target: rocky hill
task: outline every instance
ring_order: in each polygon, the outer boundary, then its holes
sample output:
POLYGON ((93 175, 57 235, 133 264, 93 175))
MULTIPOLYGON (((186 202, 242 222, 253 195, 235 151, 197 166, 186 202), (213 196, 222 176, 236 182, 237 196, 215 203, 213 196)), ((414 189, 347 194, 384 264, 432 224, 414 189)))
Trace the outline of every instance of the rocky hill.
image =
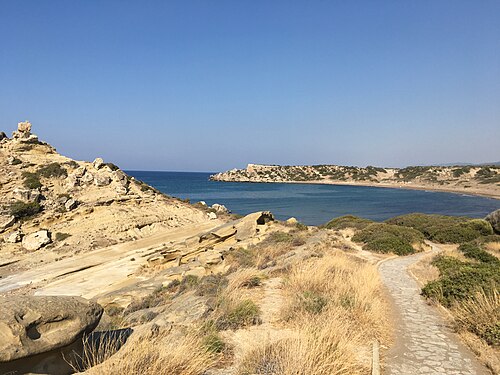
POLYGON ((204 222, 210 219, 205 211, 174 198, 168 197, 142 182, 130 177, 113 164, 104 162, 100 157, 93 162, 76 161, 57 153, 53 147, 39 140, 37 136, 31 133, 31 123, 21 122, 11 138, 0 132, 0 265, 18 258, 18 253, 46 248, 61 257, 143 237, 166 229, 179 227, 187 224, 204 222))
POLYGON ((247 169, 235 169, 210 176, 215 181, 252 182, 290 182, 336 184, 394 187, 451 191, 489 196, 500 199, 500 166, 455 166, 451 167, 437 166, 413 166, 400 169, 396 168, 384 168, 369 166, 365 168, 348 166, 326 165, 302 166, 287 166, 248 164, 247 169))

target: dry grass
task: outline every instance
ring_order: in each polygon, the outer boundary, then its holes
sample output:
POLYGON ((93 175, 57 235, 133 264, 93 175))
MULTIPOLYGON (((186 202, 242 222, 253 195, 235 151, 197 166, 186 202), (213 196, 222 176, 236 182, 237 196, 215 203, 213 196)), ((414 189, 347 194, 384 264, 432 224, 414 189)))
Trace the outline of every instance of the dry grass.
POLYGON ((345 320, 334 311, 324 315, 332 319, 327 320, 322 318, 307 320, 288 337, 275 342, 259 343, 254 343, 254 349, 248 352, 239 367, 237 374, 242 375, 256 374, 261 375, 334 375, 348 374, 353 375, 367 372, 357 361, 354 354, 358 349, 357 345, 360 341, 359 337, 345 320))
POLYGON ((260 323, 260 310, 253 300, 247 296, 246 289, 260 285, 261 276, 256 269, 242 269, 231 274, 227 287, 219 292, 216 298, 214 310, 210 318, 213 325, 217 330, 236 329, 260 323))
POLYGON ((294 265, 289 272, 284 283, 285 304, 282 310, 285 328, 288 333, 285 338, 272 341, 251 343, 239 365, 239 374, 314 375, 341 374, 357 374, 366 373, 370 366, 369 355, 363 356, 374 338, 385 341, 387 337, 387 327, 384 302, 380 291, 381 286, 375 266, 336 251, 327 253, 321 258, 313 258, 294 265))
POLYGON ((91 352, 84 357, 86 368, 92 367, 87 373, 91 375, 126 374, 135 375, 199 375, 216 364, 221 355, 212 351, 207 347, 205 339, 201 331, 190 331, 183 335, 175 335, 166 333, 153 337, 144 336, 132 342, 121 350, 116 356, 109 356, 115 352, 112 343, 102 346, 102 350, 91 352), (108 359, 94 368, 102 359, 108 359))
POLYGON ((484 340, 490 345, 495 347, 500 347, 500 292, 493 290, 492 294, 487 294, 483 291, 478 292, 472 297, 456 305, 453 309, 456 325, 458 331, 467 330, 475 334, 484 340))
POLYGON ((500 374, 500 293, 496 290, 490 296, 482 292, 477 293, 474 297, 467 300, 456 306, 452 311, 455 318, 456 329, 462 339, 476 354, 494 374, 500 374))
POLYGON ((338 310, 341 315, 345 316, 360 330, 374 338, 384 337, 385 307, 381 291, 381 283, 375 266, 337 251, 333 255, 328 255, 319 260, 315 259, 296 265, 291 271, 285 283, 285 291, 288 295, 289 302, 284 311, 284 319, 296 319, 305 313, 311 315, 319 314, 325 309, 329 311, 338 310))

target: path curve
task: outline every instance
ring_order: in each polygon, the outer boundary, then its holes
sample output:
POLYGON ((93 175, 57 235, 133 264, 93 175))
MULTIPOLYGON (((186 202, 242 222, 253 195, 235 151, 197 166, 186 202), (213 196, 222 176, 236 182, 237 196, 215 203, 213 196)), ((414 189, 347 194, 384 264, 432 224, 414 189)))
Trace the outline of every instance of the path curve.
MULTIPOLYGON (((452 375, 485 375, 490 373, 485 367, 481 365, 471 352, 447 326, 445 321, 434 307, 428 305, 420 293, 421 289, 414 278, 408 273, 408 267, 417 262, 428 253, 421 253, 410 256, 393 258, 382 263, 379 267, 381 278, 391 297, 393 306, 396 341, 386 357, 384 374, 391 375, 417 375, 421 374, 452 375)), ((437 253, 441 250, 433 243, 432 252, 437 253)))

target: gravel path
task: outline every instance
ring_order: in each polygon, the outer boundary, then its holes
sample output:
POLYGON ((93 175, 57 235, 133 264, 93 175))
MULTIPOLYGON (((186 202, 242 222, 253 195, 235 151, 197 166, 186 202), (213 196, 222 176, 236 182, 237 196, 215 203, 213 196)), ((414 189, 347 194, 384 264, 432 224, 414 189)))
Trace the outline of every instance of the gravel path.
MULTIPOLYGON (((395 344, 386 357, 384 374, 395 375, 441 374, 446 375, 483 375, 490 374, 475 358, 473 354, 460 342, 458 338, 446 325, 445 321, 434 307, 428 305, 420 295, 420 287, 407 270, 410 265, 419 261, 425 254, 422 253, 410 256, 394 258, 381 264, 379 268, 382 280, 386 286, 392 298, 397 337, 395 344)), ((433 252, 439 252, 439 248, 433 246, 433 252)))

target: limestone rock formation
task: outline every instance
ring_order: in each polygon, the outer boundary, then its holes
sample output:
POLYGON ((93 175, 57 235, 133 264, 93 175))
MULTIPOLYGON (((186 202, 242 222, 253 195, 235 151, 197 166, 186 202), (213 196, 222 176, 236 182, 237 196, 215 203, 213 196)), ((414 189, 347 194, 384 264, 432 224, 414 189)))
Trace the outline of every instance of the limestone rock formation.
POLYGON ((500 233, 500 209, 497 210, 492 212, 486 216, 485 220, 487 220, 491 224, 493 228, 496 233, 500 233))
POLYGON ((220 213, 229 213, 229 210, 223 205, 215 203, 210 207, 213 209, 217 212, 220 213))
POLYGON ((22 245, 26 250, 35 251, 48 244, 51 243, 50 233, 46 230, 41 230, 34 233, 25 236, 22 241, 22 245))
POLYGON ((17 243, 21 242, 23 236, 21 231, 15 231, 11 233, 4 236, 4 241, 8 243, 17 243))
POLYGON ((104 167, 104 162, 102 158, 97 158, 93 161, 93 165, 95 169, 100 169, 103 165, 104 167))
POLYGON ((57 296, 15 296, 0 298, 0 363, 7 362, 45 352, 71 344, 85 333, 91 332, 98 324, 103 312, 101 306, 94 302, 89 301, 79 297, 57 296))
POLYGON ((0 233, 1 233, 6 229, 13 225, 15 223, 16 219, 14 216, 5 217, 1 216, 0 219, 0 233))
POLYGON ((35 135, 31 133, 31 129, 32 125, 29 121, 24 121, 26 122, 22 122, 18 123, 18 130, 13 132, 13 136, 12 134, 13 139, 26 143, 34 143, 38 142, 38 137, 35 135))

